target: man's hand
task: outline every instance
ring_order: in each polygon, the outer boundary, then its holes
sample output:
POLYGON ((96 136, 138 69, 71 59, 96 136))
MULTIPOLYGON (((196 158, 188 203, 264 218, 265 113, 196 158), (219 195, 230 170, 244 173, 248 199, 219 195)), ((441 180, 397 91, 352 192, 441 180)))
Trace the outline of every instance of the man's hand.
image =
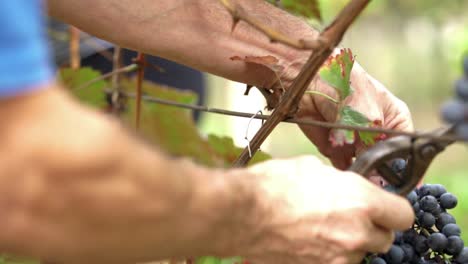
POLYGON ((259 199, 269 213, 262 219, 263 225, 254 243, 247 245, 245 257, 255 263, 307 264, 312 263, 344 264, 359 263, 367 252, 387 252, 393 241, 393 230, 403 230, 410 227, 414 218, 413 211, 406 200, 376 187, 360 176, 349 172, 342 172, 323 164, 315 157, 307 156, 294 159, 271 161, 251 167, 250 171, 257 175, 260 183, 259 199))
POLYGON ((245 170, 228 172, 203 168, 186 160, 171 158, 130 136, 127 132, 115 119, 93 111, 75 101, 55 84, 31 93, 0 101, 0 161, 0 247, 2 251, 37 258, 54 263, 136 263, 174 257, 178 258, 216 254, 229 248, 235 239, 235 235, 247 230, 254 211, 253 195, 248 181, 251 177, 245 170))
MULTIPOLYGON (((353 93, 346 101, 352 108, 367 116, 369 120, 378 122, 382 128, 399 130, 404 131, 413 131, 413 125, 410 112, 406 104, 397 98, 392 94, 379 82, 365 72, 359 64, 355 63, 351 76, 351 84, 354 89, 353 93)), ((305 134, 318 148, 321 153, 330 159, 335 167, 343 170, 348 168, 351 164, 352 158, 359 155, 366 147, 361 141, 357 139, 354 145, 345 145, 341 147, 333 147, 329 140, 330 133, 330 129, 303 125, 300 127, 305 134)), ((335 122, 337 105, 329 100, 321 96, 306 94, 301 102, 297 117, 330 122, 335 122)), ((334 98, 338 98, 335 90, 317 77, 311 85, 310 90, 315 90, 326 94, 334 98)))

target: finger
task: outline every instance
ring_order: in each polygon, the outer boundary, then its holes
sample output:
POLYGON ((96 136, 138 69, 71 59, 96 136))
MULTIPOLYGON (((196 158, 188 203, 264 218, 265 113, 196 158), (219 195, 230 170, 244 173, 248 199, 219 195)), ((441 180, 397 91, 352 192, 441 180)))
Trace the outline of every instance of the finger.
POLYGON ((391 193, 376 186, 370 183, 369 183, 373 191, 369 196, 375 198, 370 201, 372 202, 371 206, 370 215, 375 224, 384 228, 392 230, 405 230, 409 228, 413 224, 414 220, 414 213, 412 208, 408 201, 404 198, 391 193))
POLYGON ((304 133, 314 144, 317 147, 321 154, 328 158, 330 160, 334 167, 339 169, 344 170, 348 169, 352 162, 352 157, 354 157, 355 148, 351 145, 347 145, 342 147, 332 147, 329 141, 329 136, 330 130, 325 128, 306 126, 300 125, 301 129, 304 133))
POLYGON ((380 253, 386 253, 390 248, 393 243, 394 239, 394 234, 392 230, 383 228, 375 225, 371 224, 372 225, 368 230, 368 239, 364 246, 363 250, 367 252, 380 253))
POLYGON ((349 256, 349 263, 356 264, 358 264, 362 262, 362 261, 365 257, 367 253, 365 252, 354 252, 353 254, 349 256))
POLYGON ((371 76, 369 74, 369 80, 377 89, 381 91, 385 91, 383 94, 384 98, 383 102, 384 116, 384 122, 383 126, 384 128, 410 132, 414 131, 413 121, 412 120, 411 113, 408 107, 404 102, 388 91, 388 89, 380 82, 371 76))
POLYGON ((352 162, 352 158, 354 157, 355 150, 354 146, 350 145, 346 145, 346 146, 335 148, 331 153, 329 158, 335 168, 342 170, 346 170, 347 169, 351 166, 352 162))
POLYGON ((361 252, 355 251, 356 252, 349 253, 349 252, 345 255, 336 256, 329 264, 359 264, 364 258, 366 254, 365 252, 361 252))
POLYGON ((368 180, 378 186, 382 187, 386 185, 387 183, 383 177, 374 175, 366 178, 370 179, 368 180))

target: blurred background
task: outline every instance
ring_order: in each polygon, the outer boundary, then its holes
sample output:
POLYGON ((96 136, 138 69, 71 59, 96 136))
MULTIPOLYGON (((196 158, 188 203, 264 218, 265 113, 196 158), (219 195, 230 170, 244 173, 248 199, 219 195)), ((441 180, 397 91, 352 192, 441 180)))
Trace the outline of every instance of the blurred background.
MULTIPOLYGON (((372 2, 365 12, 350 29, 341 45, 352 49, 359 63, 373 76, 380 81, 407 104, 411 110, 417 130, 432 130, 441 125, 439 110, 442 103, 453 96, 453 82, 462 75, 461 61, 464 54, 468 54, 468 1, 464 0, 437 1, 433 0, 382 0, 372 2)), ((191 69, 184 69, 163 60, 157 59, 153 62, 169 70, 166 74, 186 74, 188 82, 178 83, 170 83, 175 80, 164 76, 154 76, 155 80, 179 88, 194 88, 200 96, 200 102, 207 106, 253 113, 264 109, 265 103, 260 93, 253 88, 249 96, 244 96, 245 85, 228 81, 215 76, 195 72, 191 69)), ((468 145, 458 144, 448 148, 444 153, 439 156, 427 173, 426 182, 443 184, 459 198, 459 205, 452 212, 462 228, 464 240, 468 242, 468 145)), ((204 135, 212 134, 232 137, 237 146, 245 147, 247 143, 245 137, 251 138, 262 124, 256 119, 249 124, 249 119, 202 113, 197 119, 199 128, 204 135)), ((318 154, 314 146, 310 143, 296 126, 291 124, 281 124, 262 146, 262 150, 276 157, 288 157, 303 154, 318 154)), ((107 58, 107 64, 101 65, 93 51, 83 57, 83 65, 94 65, 104 72, 110 71, 111 67, 109 61, 111 44, 91 42, 82 46, 99 52, 99 56, 107 58)), ((320 0, 324 23, 319 25, 316 21, 310 21, 315 27, 322 27, 332 20, 337 13, 349 1, 341 0, 320 0)), ((55 43, 56 63, 63 64, 63 58, 59 51, 65 48, 55 43)), ((52 25, 51 34, 57 39, 59 26, 52 25)), ((133 54, 126 57, 129 64, 133 54)), ((86 41, 90 37, 84 34, 86 41)))

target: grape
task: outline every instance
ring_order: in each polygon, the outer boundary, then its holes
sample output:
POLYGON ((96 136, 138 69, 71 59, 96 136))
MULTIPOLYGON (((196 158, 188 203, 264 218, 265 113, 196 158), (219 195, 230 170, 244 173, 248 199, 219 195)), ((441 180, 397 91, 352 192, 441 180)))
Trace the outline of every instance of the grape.
POLYGON ((415 252, 413 248, 410 244, 406 244, 406 243, 400 246, 404 253, 404 255, 403 262, 408 261, 414 258, 415 252))
POLYGON ((428 245, 433 251, 438 252, 443 252, 447 246, 448 242, 447 238, 444 234, 440 233, 434 233, 430 235, 428 239, 428 245))
POLYGON ((428 251, 429 248, 427 243, 427 239, 426 237, 422 235, 419 235, 414 239, 413 244, 415 251, 421 254, 423 254, 428 251))
POLYGON ((376 257, 375 259, 374 257, 370 263, 371 264, 386 264, 387 262, 383 259, 379 257, 376 257))
POLYGON ((384 256, 385 260, 390 264, 400 264, 402 261, 404 257, 404 252, 401 247, 400 247, 396 245, 392 245, 390 249, 384 256))
POLYGON ((458 202, 457 198, 452 194, 450 193, 444 193, 440 198, 440 205, 445 209, 450 209, 455 208, 458 202))
POLYGON ((418 211, 420 212, 415 213, 417 221, 421 222, 425 212, 422 210, 418 211))
POLYGON ((410 204, 413 204, 417 202, 418 196, 417 194, 414 190, 412 191, 407 195, 407 199, 409 200, 410 204))
POLYGON ((445 225, 442 229, 442 233, 446 236, 448 237, 453 236, 460 236, 461 232, 461 231, 458 225, 453 223, 445 225))
POLYGON ((422 197, 420 201, 420 208, 425 211, 427 212, 431 212, 431 211, 436 209, 438 204, 438 203, 437 199, 433 196, 432 195, 429 195, 422 197))
POLYGON ((398 174, 403 172, 405 170, 406 166, 406 162, 405 160, 400 158, 401 159, 395 159, 392 163, 391 167, 394 172, 398 174))
POLYGON ((455 82, 455 87, 456 99, 453 99, 443 104, 441 108, 441 115, 443 119, 447 122, 455 125, 455 134, 463 140, 468 142, 468 55, 464 59, 463 64, 465 75, 464 77, 455 82))
POLYGON ((431 210, 431 212, 434 216, 438 217, 442 212, 445 212, 445 209, 441 208, 442 207, 438 204, 436 208, 433 210, 431 210))
POLYGON ((389 192, 393 193, 397 193, 397 188, 394 186, 390 185, 386 185, 385 187, 384 185, 384 189, 389 192))
POLYGON ((396 231, 395 234, 394 243, 398 244, 403 243, 403 232, 399 231, 396 231))
POLYGON ((428 195, 432 195, 434 190, 433 189, 431 184, 423 184, 418 190, 418 197, 420 197, 420 198, 428 195))
POLYGON ((448 254, 455 255, 459 254, 462 250, 464 246, 464 243, 462 239, 458 236, 450 236, 449 238, 448 236, 448 241, 446 249, 446 251, 448 254))
POLYGON ((421 264, 427 264, 431 263, 429 261, 424 259, 425 258, 420 258, 417 260, 410 263, 421 264))
POLYGON ((433 186, 432 184, 434 191, 432 194, 434 197, 438 198, 442 195, 447 192, 445 187, 443 185, 439 184, 434 184, 433 186))
POLYGON ((468 77, 468 56, 465 56, 463 64, 464 72, 466 77, 468 77))
POLYGON ((457 96, 462 100, 466 102, 468 102, 468 77, 460 79, 456 82, 455 87, 457 96))
POLYGON ((412 206, 415 213, 419 212, 420 211, 420 207, 419 202, 417 202, 412 205, 412 206))
POLYGON ((448 122, 451 123, 458 123, 463 121, 464 120, 464 116, 465 108, 464 103, 458 100, 452 100, 445 103, 442 107, 442 111, 441 109, 443 119, 448 122))
POLYGON ((436 220, 436 226, 438 230, 442 230, 444 226, 445 226, 448 224, 453 223, 455 224, 456 222, 453 216, 448 213, 441 213, 437 219, 436 220))
POLYGON ((435 224, 436 220, 434 216, 431 213, 425 212, 424 213, 420 215, 422 216, 420 218, 418 217, 419 224, 423 227, 426 228, 430 228, 435 224))
POLYGON ((462 138, 463 140, 468 141, 468 123, 461 123, 455 127, 455 131, 456 135, 462 138))
POLYGON ((468 264, 468 247, 464 247, 464 242, 460 236, 461 232, 460 228, 456 223, 455 218, 445 210, 454 208, 457 204, 457 200, 455 196, 447 191, 445 187, 439 184, 424 184, 424 185, 410 192, 407 196, 408 201, 412 204, 416 217, 412 227, 404 231, 399 231, 395 232, 395 238, 392 246, 386 254, 369 254, 362 263, 373 264, 384 264, 388 263, 409 264, 468 264))
POLYGON ((464 247, 460 253, 459 253, 455 259, 457 262, 462 263, 468 262, 468 247, 464 247))
POLYGON ((413 229, 410 229, 406 230, 403 234, 403 241, 409 243, 415 239, 418 235, 417 231, 413 229))

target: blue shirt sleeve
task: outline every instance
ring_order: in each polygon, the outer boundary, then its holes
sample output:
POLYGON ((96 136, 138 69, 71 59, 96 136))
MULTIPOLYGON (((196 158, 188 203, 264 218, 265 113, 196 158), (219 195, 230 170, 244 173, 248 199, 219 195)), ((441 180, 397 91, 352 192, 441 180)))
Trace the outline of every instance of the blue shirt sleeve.
POLYGON ((45 18, 43 15, 42 4, 44 3, 40 0, 0 0, 0 97, 7 97, 22 94, 37 89, 54 79, 54 70, 50 59, 45 32, 45 18))

